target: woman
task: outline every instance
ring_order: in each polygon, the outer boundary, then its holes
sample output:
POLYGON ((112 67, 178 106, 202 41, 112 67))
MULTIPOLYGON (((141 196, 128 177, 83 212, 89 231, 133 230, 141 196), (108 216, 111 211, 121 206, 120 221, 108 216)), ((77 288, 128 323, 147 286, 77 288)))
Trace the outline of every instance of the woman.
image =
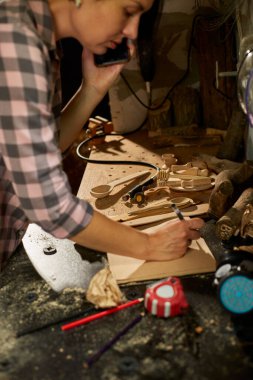
POLYGON ((113 221, 92 208, 90 204, 75 197, 71 192, 66 176, 61 167, 61 152, 65 151, 77 137, 92 111, 104 96, 122 68, 122 65, 115 65, 105 68, 97 68, 93 62, 93 53, 102 54, 109 48, 115 48, 124 36, 132 40, 136 39, 140 15, 152 6, 153 0, 10 0, 0 0, 0 195, 1 213, 0 218, 0 266, 3 268, 6 261, 19 245, 29 222, 34 222, 57 238, 68 238, 84 246, 95 249, 148 260, 168 260, 183 256, 190 241, 200 236, 197 230, 203 226, 203 221, 197 218, 185 221, 174 221, 163 226, 157 232, 145 233, 113 221), (77 93, 65 108, 61 111, 59 79, 59 58, 56 41, 66 37, 73 37, 83 45, 83 82, 77 93))

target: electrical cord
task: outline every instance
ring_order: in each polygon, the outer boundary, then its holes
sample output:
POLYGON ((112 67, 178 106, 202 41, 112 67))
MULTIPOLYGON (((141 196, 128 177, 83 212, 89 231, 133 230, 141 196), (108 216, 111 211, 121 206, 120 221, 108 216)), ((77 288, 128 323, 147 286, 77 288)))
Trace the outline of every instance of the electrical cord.
MULTIPOLYGON (((151 101, 150 100, 152 95, 150 93, 149 96, 149 100, 148 105, 143 102, 142 101, 135 93, 133 89, 131 87, 129 83, 123 73, 119 74, 132 94, 138 101, 142 106, 148 110, 157 110, 163 107, 164 104, 169 97, 172 92, 178 85, 182 83, 189 73, 190 67, 190 61, 192 46, 193 37, 195 29, 195 25, 197 18, 198 18, 202 17, 200 15, 196 15, 193 20, 192 24, 192 28, 191 30, 189 48, 187 54, 187 66, 185 71, 181 78, 177 81, 172 86, 164 97, 160 104, 156 106, 150 106, 151 101)), ((148 83, 144 82, 146 83, 146 87, 148 87, 148 83)))
MULTIPOLYGON (((163 106, 166 101, 170 96, 174 89, 183 82, 189 73, 190 67, 190 61, 193 42, 193 38, 195 30, 195 27, 197 20, 203 18, 203 17, 208 18, 207 16, 199 14, 197 14, 193 19, 191 32, 190 36, 190 40, 189 47, 187 54, 187 66, 185 71, 181 78, 177 81, 172 86, 168 91, 161 102, 161 103, 156 106, 151 107, 151 96, 153 95, 149 94, 149 96, 148 105, 143 102, 136 94, 130 85, 124 74, 122 72, 120 75, 122 79, 125 83, 129 90, 132 94, 142 106, 148 110, 157 110, 163 107, 163 106)), ((217 89, 215 85, 214 84, 214 89, 224 97, 229 100, 233 99, 227 95, 218 89, 217 89)), ((147 88, 149 88, 149 84, 145 81, 146 87, 147 88)), ((228 34, 224 40, 225 41, 228 36, 228 34)), ((219 26, 223 24, 221 22, 221 24, 219 26)), ((224 22, 226 21, 225 19, 224 22)), ((232 31, 232 26, 231 29, 232 31)))
POLYGON ((83 146, 92 140, 107 136, 119 136, 119 134, 109 133, 111 134, 103 134, 95 135, 86 139, 79 144, 76 149, 76 152, 79 157, 84 160, 90 163, 111 164, 116 164, 139 165, 146 166, 152 168, 153 168, 159 171, 161 169, 154 164, 148 162, 142 161, 122 160, 104 160, 92 159, 88 157, 82 155, 80 151, 83 146))
MULTIPOLYGON (((107 164, 112 164, 116 163, 120 164, 124 163, 128 164, 130 163, 134 165, 134 163, 132 162, 136 162, 136 165, 140 165, 144 163, 138 161, 127 161, 101 160, 91 159, 88 157, 82 155, 81 152, 82 147, 92 140, 101 138, 108 136, 122 136, 122 137, 130 135, 142 129, 142 128, 145 124, 147 120, 147 117, 143 122, 138 128, 133 131, 126 132, 122 134, 119 134, 115 132, 109 133, 103 133, 89 137, 81 142, 77 147, 76 150, 77 155, 82 159, 90 163, 107 164)), ((157 169, 157 166, 152 164, 146 163, 142 166, 149 166, 149 167, 157 169)))
POLYGON ((224 98, 229 101, 231 101, 235 98, 233 97, 231 97, 229 96, 218 88, 217 88, 216 84, 216 80, 214 79, 212 84, 215 91, 218 93, 224 98))
POLYGON ((96 139, 107 136, 117 136, 120 134, 116 134, 112 133, 110 134, 105 134, 95 135, 86 139, 79 144, 76 149, 76 152, 79 157, 84 160, 90 163, 109 164, 113 164, 138 165, 145 166, 156 169, 158 173, 159 169, 160 170, 158 166, 154 164, 148 162, 142 161, 122 160, 102 160, 92 159, 88 157, 82 155, 80 151, 83 146, 94 139, 96 139))

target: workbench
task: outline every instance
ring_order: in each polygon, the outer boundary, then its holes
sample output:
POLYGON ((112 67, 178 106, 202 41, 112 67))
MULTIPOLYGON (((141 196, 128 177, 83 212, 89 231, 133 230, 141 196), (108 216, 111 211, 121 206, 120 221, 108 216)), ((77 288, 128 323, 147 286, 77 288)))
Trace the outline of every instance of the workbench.
MULTIPOLYGON (((137 325, 125 335, 90 368, 85 368, 86 359, 109 340, 133 318, 143 311, 143 305, 139 304, 86 325, 64 332, 60 328, 63 323, 80 318, 95 312, 93 306, 85 300, 84 293, 81 289, 68 289, 59 294, 53 291, 40 277, 34 269, 22 246, 0 276, 0 380, 77 380, 81 379, 122 380, 126 379, 137 380, 157 379, 162 380, 187 379, 212 380, 239 379, 247 380, 253 378, 253 324, 252 316, 234 317, 227 313, 219 304, 213 282, 213 273, 187 276, 181 278, 187 300, 190 306, 187 314, 166 319, 145 315, 137 325)), ((151 142, 144 133, 136 135, 110 137, 92 151, 92 158, 106 159, 149 160, 153 157, 153 163, 160 165, 162 152, 173 152, 181 161, 187 161, 194 151, 214 154, 217 147, 211 144, 205 146, 194 142, 194 146, 189 145, 155 149, 151 142)), ((125 166, 107 165, 87 163, 78 196, 88 198, 96 208, 108 215, 115 215, 123 210, 122 196, 132 185, 128 184, 114 190, 112 194, 105 199, 92 200, 89 191, 94 186, 137 169, 129 165, 125 166)), ((217 259, 223 249, 214 232, 215 222, 206 218, 203 236, 217 259)), ((121 286, 121 290, 129 300, 142 297, 148 283, 142 282, 121 286)), ((93 261, 102 260, 103 253, 76 246, 83 258, 93 261)))

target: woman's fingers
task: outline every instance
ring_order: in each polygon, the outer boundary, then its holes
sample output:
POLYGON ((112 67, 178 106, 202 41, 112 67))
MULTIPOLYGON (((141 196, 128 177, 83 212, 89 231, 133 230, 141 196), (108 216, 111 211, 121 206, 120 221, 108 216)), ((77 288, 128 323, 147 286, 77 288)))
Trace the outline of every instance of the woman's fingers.
POLYGON ((196 219, 192 219, 188 221, 187 220, 189 230, 188 231, 188 239, 192 240, 196 240, 200 238, 201 236, 201 229, 204 225, 204 221, 203 220, 199 218, 194 218, 196 219))
POLYGON ((188 225, 191 230, 198 230, 202 228, 204 226, 205 222, 200 218, 195 218, 187 220, 188 225))
POLYGON ((171 260, 179 258, 183 256, 186 252, 188 248, 191 244, 192 240, 196 240, 200 238, 200 230, 204 225, 204 221, 198 217, 194 219, 187 219, 182 221, 177 219, 165 223, 161 226, 152 231, 147 231, 149 238, 148 252, 149 260, 161 261, 164 260, 171 260))

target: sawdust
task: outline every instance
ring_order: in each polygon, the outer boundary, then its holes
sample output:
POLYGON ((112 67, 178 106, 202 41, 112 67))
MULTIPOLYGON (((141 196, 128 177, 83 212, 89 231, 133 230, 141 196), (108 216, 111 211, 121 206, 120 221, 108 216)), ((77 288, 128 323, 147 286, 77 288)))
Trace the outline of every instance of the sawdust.
POLYGON ((1 371, 1 366, 6 366, 4 357, 8 361, 8 357, 18 349, 20 342, 19 336, 48 327, 60 322, 84 313, 86 309, 92 306, 86 301, 84 289, 74 288, 68 288, 60 293, 56 293, 35 271, 30 261, 24 253, 21 252, 12 258, 4 271, 0 276, 0 308, 1 312, 0 327, 0 373, 1 371))
MULTIPOLYGON (((16 263, 16 258, 14 258, 0 277, 0 308, 1 312, 0 325, 0 380, 13 380, 17 378, 11 374, 15 369, 23 371, 24 368, 28 368, 35 380, 34 374, 40 370, 33 362, 36 358, 43 355, 43 345, 41 339, 36 341, 37 334, 46 339, 45 329, 53 330, 55 325, 55 331, 59 329, 59 322, 83 314, 86 309, 90 307, 85 298, 85 293, 83 289, 76 288, 66 289, 60 293, 55 292, 39 277, 26 257, 22 257, 18 266, 16 263)), ((53 346, 55 343, 51 340, 49 345, 53 346)))
MULTIPOLYGON (((52 324, 58 319, 69 319, 76 313, 84 312, 93 306, 86 301, 84 291, 80 289, 67 289, 59 294, 53 291, 38 275, 27 258, 22 256, 18 261, 14 259, 0 278, 0 380, 13 380, 22 379, 42 380, 50 379, 64 380, 73 378, 91 380, 98 378, 102 380, 116 380, 129 378, 133 380, 150 379, 188 379, 192 378, 211 379, 218 375, 219 379, 252 379, 251 365, 248 358, 244 355, 233 330, 233 325, 230 319, 217 304, 212 283, 212 276, 198 276, 190 279, 184 278, 184 285, 187 290, 187 298, 191 307, 190 314, 167 320, 154 318, 148 315, 126 336, 121 339, 92 369, 86 370, 81 366, 86 357, 96 350, 115 335, 115 331, 121 330, 133 313, 138 313, 141 308, 129 309, 108 318, 95 322, 95 325, 64 334, 60 330, 59 324, 52 324), (16 333, 29 328, 39 328, 48 323, 48 327, 30 334, 17 338, 16 333), (204 328, 203 334, 196 334, 195 329, 198 325, 204 328)), ((130 300, 143 295, 146 288, 145 283, 124 287, 124 293, 130 300)))

